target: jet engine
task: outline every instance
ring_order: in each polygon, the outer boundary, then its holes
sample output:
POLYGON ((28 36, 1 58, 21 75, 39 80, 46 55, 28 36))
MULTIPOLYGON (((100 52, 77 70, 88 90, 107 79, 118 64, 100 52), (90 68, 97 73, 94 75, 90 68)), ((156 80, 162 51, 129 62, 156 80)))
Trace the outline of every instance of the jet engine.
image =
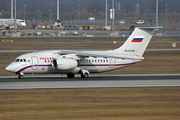
POLYGON ((55 69, 64 70, 70 70, 76 68, 78 64, 76 60, 72 59, 60 58, 55 58, 52 63, 52 67, 55 69))

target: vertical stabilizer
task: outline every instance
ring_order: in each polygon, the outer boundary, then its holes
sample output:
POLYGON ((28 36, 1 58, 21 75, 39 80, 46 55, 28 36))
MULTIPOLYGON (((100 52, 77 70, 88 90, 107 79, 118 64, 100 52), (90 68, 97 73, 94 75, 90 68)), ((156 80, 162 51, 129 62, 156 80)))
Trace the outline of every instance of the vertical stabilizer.
POLYGON ((135 28, 135 30, 133 32, 125 42, 120 48, 114 50, 114 52, 116 52, 126 54, 138 56, 142 56, 147 47, 147 46, 149 43, 151 39, 154 32, 155 28, 151 27, 147 28, 135 28))

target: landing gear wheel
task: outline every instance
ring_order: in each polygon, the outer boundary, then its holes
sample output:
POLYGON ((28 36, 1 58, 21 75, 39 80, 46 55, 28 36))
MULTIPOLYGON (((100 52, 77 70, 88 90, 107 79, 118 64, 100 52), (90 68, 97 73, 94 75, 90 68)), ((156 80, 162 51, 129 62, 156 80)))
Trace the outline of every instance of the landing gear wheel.
POLYGON ((68 73, 67 76, 69 78, 74 78, 75 74, 73 73, 68 73))
POLYGON ((23 78, 23 75, 19 75, 18 78, 21 79, 23 78))
POLYGON ((88 73, 84 73, 84 75, 82 72, 81 77, 82 78, 88 78, 89 76, 89 74, 88 73))

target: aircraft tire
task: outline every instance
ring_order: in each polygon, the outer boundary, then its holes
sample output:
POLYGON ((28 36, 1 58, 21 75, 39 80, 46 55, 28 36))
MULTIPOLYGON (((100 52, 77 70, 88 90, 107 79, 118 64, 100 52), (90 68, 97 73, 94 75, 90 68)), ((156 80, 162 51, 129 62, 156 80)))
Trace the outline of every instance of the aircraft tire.
POLYGON ((23 75, 19 75, 18 78, 21 79, 23 78, 23 75))
POLYGON ((73 73, 68 73, 67 76, 69 78, 74 78, 75 74, 73 73))
POLYGON ((87 73, 83 73, 85 74, 81 74, 81 78, 88 78, 89 76, 89 74, 87 73))

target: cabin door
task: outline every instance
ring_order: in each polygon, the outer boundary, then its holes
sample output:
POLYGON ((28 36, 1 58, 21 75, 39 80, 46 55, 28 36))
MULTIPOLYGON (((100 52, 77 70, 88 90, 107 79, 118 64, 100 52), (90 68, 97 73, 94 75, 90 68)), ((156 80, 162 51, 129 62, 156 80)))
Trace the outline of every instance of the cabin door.
POLYGON ((110 63, 109 67, 111 68, 115 67, 115 59, 113 58, 109 58, 110 63))
POLYGON ((32 61, 32 70, 37 70, 38 68, 38 63, 39 65, 38 60, 38 58, 36 56, 32 56, 34 57, 31 57, 32 61))

